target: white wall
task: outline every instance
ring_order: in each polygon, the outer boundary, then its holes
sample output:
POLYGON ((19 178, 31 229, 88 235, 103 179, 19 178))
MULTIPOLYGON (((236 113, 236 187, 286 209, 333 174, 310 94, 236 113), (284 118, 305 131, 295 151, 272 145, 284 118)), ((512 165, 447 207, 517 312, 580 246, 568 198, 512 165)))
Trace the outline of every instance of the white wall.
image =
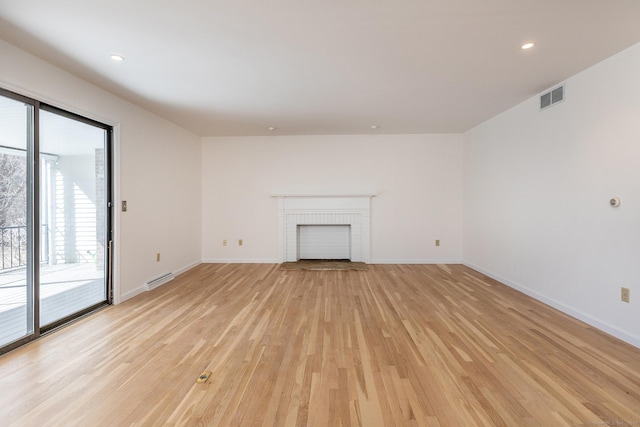
POLYGON ((354 135, 348 136, 291 136, 204 138, 202 148, 203 260, 213 262, 277 262, 277 205, 272 195, 293 194, 297 195, 376 194, 371 203, 371 257, 373 263, 404 263, 461 262, 462 200, 462 135, 354 135), (441 239, 441 247, 435 247, 434 239, 441 239), (243 239, 243 247, 238 246, 238 239, 243 239), (224 239, 228 240, 228 246, 221 245, 224 239))
POLYGON ((536 97, 490 120, 465 134, 465 160, 464 259, 467 264, 640 347, 640 44, 629 49, 569 79, 566 83, 566 101, 540 112, 536 97), (620 302, 620 286, 631 288, 631 304, 620 302), (610 208, 609 199, 620 196, 623 202, 619 208, 610 208))
POLYGON ((127 200, 129 209, 124 214, 116 210, 117 235, 116 240, 116 298, 126 299, 140 292, 145 281, 170 271, 180 271, 200 262, 201 241, 200 224, 200 137, 67 73, 9 44, 0 40, 0 87, 33 97, 90 118, 116 126, 117 162, 117 200, 127 200), (161 262, 156 262, 156 252, 161 252, 161 262))
POLYGON ((274 194, 378 194, 372 201, 372 262, 456 262, 463 259, 469 265, 640 347, 640 261, 640 119, 640 44, 633 47, 568 80, 565 102, 539 113, 536 97, 494 118, 463 135, 388 135, 203 138, 199 137, 16 48, 0 40, 0 86, 115 126, 117 138, 117 200, 128 200, 129 212, 117 214, 117 294, 122 300, 141 292, 143 282, 169 271, 181 271, 201 261, 275 262, 277 255, 277 216, 274 194), (620 303, 620 285, 631 288, 631 304, 620 303), (609 198, 620 195, 623 205, 615 210, 608 206, 609 198), (461 237, 464 212, 464 258, 461 237), (161 263, 154 260, 156 252, 162 253, 161 263), (441 239, 442 246, 434 247, 434 239, 441 239), (237 239, 244 239, 244 247, 237 246, 237 239))

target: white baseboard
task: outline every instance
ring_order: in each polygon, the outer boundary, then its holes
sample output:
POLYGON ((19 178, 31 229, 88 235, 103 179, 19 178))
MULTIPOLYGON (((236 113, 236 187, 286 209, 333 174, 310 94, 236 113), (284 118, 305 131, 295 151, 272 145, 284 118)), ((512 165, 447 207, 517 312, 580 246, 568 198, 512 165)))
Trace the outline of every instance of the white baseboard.
POLYGON ((145 292, 144 286, 140 286, 140 287, 130 291, 124 294, 120 295, 120 300, 119 298, 118 304, 119 304, 127 300, 132 298, 145 292))
POLYGON ((173 273, 177 276, 181 274, 186 272, 191 269, 194 268, 203 263, 204 262, 200 259, 197 260, 185 266, 174 271, 173 273))
MULTIPOLYGON (((463 264, 462 260, 458 259, 383 259, 373 259, 366 263, 371 264, 463 264)), ((201 263, 254 263, 277 264, 282 263, 274 258, 244 259, 240 258, 204 258, 201 263)))
POLYGON ((579 310, 539 293, 538 292, 502 277, 486 270, 469 262, 463 261, 464 265, 498 281, 529 296, 566 314, 577 319, 613 336, 634 346, 640 349, 640 337, 618 328, 579 310))
POLYGON ((276 264, 278 263, 277 259, 273 258, 243 259, 245 258, 206 258, 202 260, 202 263, 227 263, 232 264, 236 263, 259 264, 276 264))
MULTIPOLYGON (((118 304, 130 299, 147 291, 145 288, 144 283, 143 285, 124 294, 121 294, 119 299, 118 304)), ((203 260, 197 260, 191 263, 190 263, 183 267, 177 269, 172 273, 176 276, 185 272, 201 264, 203 260)))
POLYGON ((457 260, 449 259, 372 259, 369 264, 462 264, 462 260, 456 259, 457 260))

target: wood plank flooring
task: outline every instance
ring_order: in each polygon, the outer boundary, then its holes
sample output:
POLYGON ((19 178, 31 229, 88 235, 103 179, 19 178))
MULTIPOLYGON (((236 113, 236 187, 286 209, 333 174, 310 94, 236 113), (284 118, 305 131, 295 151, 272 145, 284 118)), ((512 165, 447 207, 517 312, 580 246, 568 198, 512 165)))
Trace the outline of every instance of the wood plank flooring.
POLYGON ((461 265, 371 265, 368 271, 280 271, 276 265, 204 264, 155 290, 95 314, 0 358, 0 426, 367 426, 640 426, 640 350, 598 331, 461 265), (195 382, 202 371, 212 371, 211 378, 202 385, 195 382))

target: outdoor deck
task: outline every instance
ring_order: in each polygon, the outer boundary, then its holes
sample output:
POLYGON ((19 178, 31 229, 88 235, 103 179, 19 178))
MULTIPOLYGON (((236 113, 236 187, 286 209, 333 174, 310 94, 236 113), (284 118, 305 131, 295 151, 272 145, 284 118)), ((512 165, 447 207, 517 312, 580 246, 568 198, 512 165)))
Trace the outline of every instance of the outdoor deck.
MULTIPOLYGON (((41 325, 46 325, 60 318, 104 300, 105 287, 103 281, 103 271, 96 268, 95 263, 78 263, 76 264, 44 265, 41 267, 40 308, 41 325)), ((26 275, 24 267, 0 273, 0 326, 0 346, 21 338, 27 334, 27 327, 26 323, 27 309, 26 275)))

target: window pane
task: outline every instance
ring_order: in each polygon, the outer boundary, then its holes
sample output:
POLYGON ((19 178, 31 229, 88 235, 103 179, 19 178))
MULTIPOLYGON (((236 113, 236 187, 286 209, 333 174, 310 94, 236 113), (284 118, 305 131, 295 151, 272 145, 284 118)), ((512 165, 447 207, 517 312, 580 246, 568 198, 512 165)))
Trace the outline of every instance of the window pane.
POLYGON ((32 106, 0 96, 0 347, 33 333, 33 321, 32 286, 28 281, 27 269, 30 244, 27 238, 27 198, 28 194, 27 181, 27 160, 26 151, 28 146, 30 113, 32 106))
POLYGON ((47 111, 40 111, 40 221, 42 232, 40 239, 41 252, 40 285, 40 325, 44 326, 91 306, 106 300, 105 261, 105 154, 106 130, 47 111))

